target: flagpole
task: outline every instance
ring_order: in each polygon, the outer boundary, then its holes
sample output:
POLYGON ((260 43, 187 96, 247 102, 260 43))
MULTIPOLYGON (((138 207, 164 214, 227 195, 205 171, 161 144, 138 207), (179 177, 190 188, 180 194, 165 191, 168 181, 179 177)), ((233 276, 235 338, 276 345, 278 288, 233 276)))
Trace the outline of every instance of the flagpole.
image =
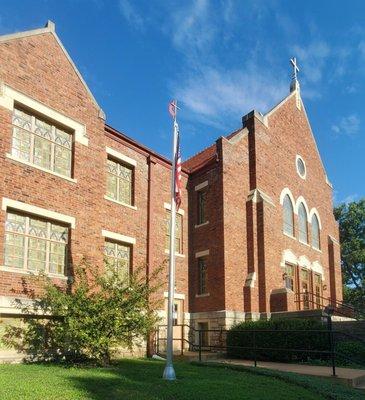
POLYGON ((174 301, 175 279, 175 232, 176 214, 175 191, 175 186, 176 156, 177 134, 177 121, 176 123, 177 105, 175 101, 174 128, 173 139, 172 158, 171 181, 171 204, 170 227, 169 259, 169 270, 168 293, 167 331, 166 365, 163 374, 163 378, 167 380, 175 380, 176 376, 173 364, 173 313, 174 301))

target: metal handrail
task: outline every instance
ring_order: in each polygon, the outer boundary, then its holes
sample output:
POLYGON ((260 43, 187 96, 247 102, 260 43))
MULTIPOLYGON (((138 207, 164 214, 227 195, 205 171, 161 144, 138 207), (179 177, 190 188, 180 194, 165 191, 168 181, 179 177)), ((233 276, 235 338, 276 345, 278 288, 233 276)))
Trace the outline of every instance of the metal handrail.
POLYGON ((357 319, 357 315, 364 319, 365 317, 365 311, 361 310, 350 305, 336 300, 334 300, 329 297, 325 297, 312 292, 300 292, 295 294, 295 298, 294 302, 299 303, 306 301, 320 308, 323 307, 323 303, 315 301, 314 299, 318 299, 328 302, 328 305, 335 308, 335 312, 344 316, 349 316, 345 312, 341 311, 341 308, 347 309, 351 314, 353 318, 357 319), (301 298, 305 296, 307 297, 304 301, 303 298, 301 298))
MULTIPOLYGON (((331 316, 327 316, 327 327, 322 329, 267 329, 234 330, 235 333, 239 333, 252 334, 253 346, 239 346, 223 344, 224 341, 223 336, 232 331, 221 329, 197 329, 187 324, 180 324, 174 325, 182 328, 182 333, 184 328, 189 328, 191 332, 198 333, 198 343, 193 342, 183 336, 180 338, 173 338, 174 341, 180 341, 182 344, 181 355, 184 351, 184 343, 188 344, 191 351, 198 351, 199 357, 199 361, 202 361, 202 351, 226 351, 229 349, 234 349, 249 350, 253 351, 254 357, 254 365, 257 366, 257 351, 271 351, 295 353, 322 354, 328 356, 331 361, 332 374, 336 375, 336 356, 340 356, 348 360, 360 365, 357 361, 348 356, 336 351, 335 334, 344 335, 365 344, 364 340, 348 333, 333 329, 331 316), (257 347, 257 335, 267 333, 294 333, 301 332, 306 334, 315 333, 319 333, 328 336, 328 347, 326 350, 293 348, 271 347, 257 347), (208 344, 203 346, 203 333, 220 333, 219 343, 215 345, 208 344)), ((168 338, 162 338, 157 334, 157 349, 159 349, 159 342, 168 338)), ((167 325, 157 325, 157 331, 158 333, 160 328, 165 328, 167 325)))

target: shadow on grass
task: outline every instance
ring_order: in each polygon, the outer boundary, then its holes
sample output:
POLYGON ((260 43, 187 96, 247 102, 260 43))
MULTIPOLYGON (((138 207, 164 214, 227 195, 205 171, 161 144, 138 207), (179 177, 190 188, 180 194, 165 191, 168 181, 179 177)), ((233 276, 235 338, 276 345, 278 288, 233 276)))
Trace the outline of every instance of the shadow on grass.
POLYGON ((111 368, 81 369, 67 377, 75 389, 82 393, 87 399, 96 400, 132 399, 151 400, 169 399, 174 400, 188 399, 192 400, 199 399, 267 399, 267 389, 270 385, 270 399, 282 399, 285 392, 285 399, 323 399, 323 397, 291 384, 280 382, 268 377, 259 376, 231 370, 224 371, 220 368, 204 367, 199 368, 195 365, 184 363, 174 363, 178 379, 173 382, 166 382, 162 378, 164 362, 141 360, 122 360, 111 368))

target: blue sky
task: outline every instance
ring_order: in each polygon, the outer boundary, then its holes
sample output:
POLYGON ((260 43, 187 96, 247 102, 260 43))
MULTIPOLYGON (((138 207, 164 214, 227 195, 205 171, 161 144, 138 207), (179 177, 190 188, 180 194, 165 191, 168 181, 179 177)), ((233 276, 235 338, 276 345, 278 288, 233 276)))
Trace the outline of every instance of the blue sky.
POLYGON ((303 97, 320 152, 329 178, 333 184, 335 202, 350 201, 365 197, 364 161, 365 145, 365 1, 360 1, 257 1, 206 1, 62 0, 2 0, 0 12, 0 34, 42 27, 49 18, 56 23, 56 31, 106 114, 109 124, 164 155, 169 157, 171 125, 167 112, 167 103, 172 98, 177 98, 181 104, 180 125, 182 136, 182 152, 185 159, 241 125, 241 117, 254 108, 264 113, 288 93, 291 74, 289 59, 296 55, 301 70, 299 76, 303 97))

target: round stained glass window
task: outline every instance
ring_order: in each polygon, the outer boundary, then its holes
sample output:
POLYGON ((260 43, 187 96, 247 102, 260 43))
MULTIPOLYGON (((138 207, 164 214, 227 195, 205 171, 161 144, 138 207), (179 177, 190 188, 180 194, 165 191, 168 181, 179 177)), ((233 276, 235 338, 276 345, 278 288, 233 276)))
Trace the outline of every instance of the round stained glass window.
POLYGON ((297 157, 296 164, 298 175, 299 173, 300 177, 304 179, 306 176, 306 169, 305 164, 302 158, 298 156, 297 157))

